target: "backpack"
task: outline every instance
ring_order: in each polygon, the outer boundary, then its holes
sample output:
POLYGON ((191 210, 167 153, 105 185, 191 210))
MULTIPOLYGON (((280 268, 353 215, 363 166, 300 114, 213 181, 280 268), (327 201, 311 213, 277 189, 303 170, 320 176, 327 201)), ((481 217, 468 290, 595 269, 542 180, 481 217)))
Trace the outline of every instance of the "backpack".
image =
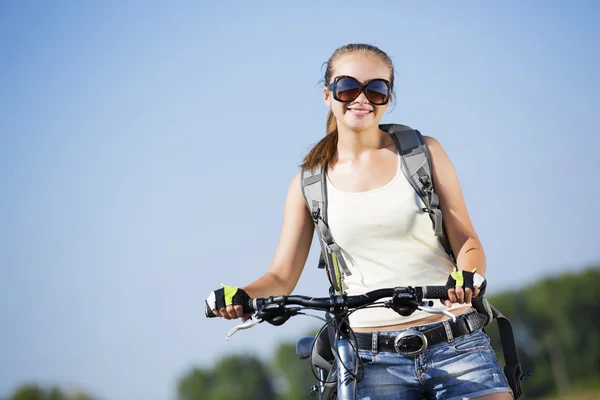
MULTIPOLYGON (((456 267, 456 260, 449 243, 443 224, 442 212, 439 206, 439 198, 435 192, 433 185, 431 161, 427 146, 421 133, 405 125, 397 124, 383 124, 378 127, 392 136, 400 155, 401 168, 405 176, 424 204, 423 211, 427 212, 430 216, 434 233, 456 267)), ((335 241, 328 226, 327 205, 326 166, 311 170, 303 169, 301 179, 302 192, 314 223, 321 248, 321 252, 318 267, 325 269, 333 290, 338 296, 345 293, 343 277, 352 275, 342 255, 342 250, 335 241)), ((508 319, 491 305, 483 295, 484 287, 480 295, 471 302, 476 311, 485 314, 488 318, 487 326, 493 319, 497 320, 506 365, 504 371, 516 400, 522 393, 520 383, 523 377, 511 323, 508 319)))

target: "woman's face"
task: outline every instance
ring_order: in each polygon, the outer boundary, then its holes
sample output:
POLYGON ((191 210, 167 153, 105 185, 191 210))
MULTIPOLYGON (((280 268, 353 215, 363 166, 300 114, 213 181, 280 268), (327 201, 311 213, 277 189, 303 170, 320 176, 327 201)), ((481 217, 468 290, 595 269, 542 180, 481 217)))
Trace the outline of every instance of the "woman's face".
MULTIPOLYGON (((378 126, 379 122, 383 116, 389 104, 381 105, 376 105, 369 101, 363 91, 357 98, 349 102, 340 102, 335 99, 332 92, 325 88, 324 91, 324 100, 326 105, 330 107, 339 124, 343 125, 349 129, 355 131, 363 131, 378 126)), ((349 76, 355 78, 360 84, 364 85, 374 79, 384 79, 389 81, 391 76, 391 72, 386 64, 374 56, 368 55, 361 53, 351 53, 340 57, 333 63, 333 72, 331 81, 326 84, 332 83, 335 78, 339 76, 349 76)))

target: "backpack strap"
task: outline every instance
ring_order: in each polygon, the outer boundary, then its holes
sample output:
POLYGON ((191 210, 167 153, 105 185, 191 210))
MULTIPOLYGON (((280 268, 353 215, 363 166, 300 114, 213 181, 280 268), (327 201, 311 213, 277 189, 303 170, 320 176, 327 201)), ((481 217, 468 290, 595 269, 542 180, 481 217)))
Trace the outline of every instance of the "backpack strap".
POLYGON ((344 292, 342 270, 344 275, 348 276, 352 275, 345 261, 340 247, 335 241, 327 223, 327 201, 326 172, 324 167, 320 167, 313 170, 302 170, 302 176, 301 180, 302 192, 314 223, 319 238, 319 242, 321 246, 321 253, 320 266, 324 263, 328 273, 331 282, 336 292, 340 294, 344 292))
POLYGON ((423 202, 426 207, 422 209, 429 214, 433 224, 434 234, 439 238, 442 245, 455 264, 455 258, 446 234, 443 224, 442 212, 439 206, 439 198, 434 189, 432 174, 432 168, 430 156, 428 149, 423 137, 420 132, 405 125, 397 124, 382 124, 379 128, 391 135, 395 142, 401 157, 402 169, 406 177, 423 202))
POLYGON ((497 321, 501 344, 503 354, 505 362, 504 372, 510 386, 513 391, 513 395, 515 400, 519 398, 522 394, 521 381, 527 376, 523 374, 522 368, 520 364, 517 347, 515 341, 513 329, 511 322, 499 311, 494 307, 490 305, 493 314, 493 318, 497 321))
MULTIPOLYGON (((439 237, 443 246, 456 265, 456 260, 451 248, 443 225, 442 212, 439 206, 439 198, 434 190, 430 155, 424 139, 420 132, 404 125, 396 124, 380 125, 381 129, 392 135, 401 156, 403 172, 425 205, 424 211, 429 213, 432 221, 435 235, 439 237)), ((504 372, 516 400, 522 395, 521 381, 524 377, 520 363, 511 322, 482 296, 474 300, 473 304, 477 311, 488 317, 488 324, 494 318, 497 322, 505 363, 504 372)))
MULTIPOLYGON (((397 124, 382 124, 379 128, 391 135, 395 142, 401 157, 401 166, 404 174, 425 205, 424 211, 429 213, 435 234, 455 264, 456 262, 443 225, 442 212, 439 206, 439 199, 433 187, 432 168, 429 151, 423 137, 420 132, 405 125, 397 124)), ((341 249, 335 242, 327 223, 327 201, 326 172, 325 168, 317 168, 313 170, 302 170, 301 186, 304 197, 317 231, 321 248, 319 268, 326 268, 331 283, 337 295, 344 293, 342 270, 345 275, 351 275, 342 255, 341 249)), ((505 363, 504 372, 516 400, 522 395, 521 382, 527 375, 523 374, 519 359, 511 322, 500 312, 489 303, 483 294, 472 302, 477 312, 485 314, 488 318, 487 326, 493 318, 497 321, 505 363)))

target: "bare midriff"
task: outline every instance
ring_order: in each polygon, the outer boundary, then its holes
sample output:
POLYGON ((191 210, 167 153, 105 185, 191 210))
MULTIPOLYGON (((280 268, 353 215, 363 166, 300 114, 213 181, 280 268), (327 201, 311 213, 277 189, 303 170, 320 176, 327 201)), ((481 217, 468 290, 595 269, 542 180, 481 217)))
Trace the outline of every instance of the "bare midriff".
MULTIPOLYGON (((445 315, 439 314, 433 314, 423 318, 405 323, 399 324, 382 326, 372 327, 352 327, 353 332, 362 332, 385 331, 393 331, 407 329, 413 327, 429 324, 437 322, 441 322, 449 319, 449 317, 445 315)), ((458 308, 448 311, 455 315, 463 314, 473 307, 470 305, 466 305, 463 307, 458 308)))

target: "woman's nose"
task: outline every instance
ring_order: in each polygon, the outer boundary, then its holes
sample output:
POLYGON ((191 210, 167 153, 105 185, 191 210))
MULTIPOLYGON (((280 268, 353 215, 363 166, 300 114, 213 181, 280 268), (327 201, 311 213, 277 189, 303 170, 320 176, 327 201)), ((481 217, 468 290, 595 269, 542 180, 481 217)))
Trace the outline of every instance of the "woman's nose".
POLYGON ((370 101, 368 100, 364 91, 361 91, 359 95, 354 101, 360 103, 370 103, 370 101))

